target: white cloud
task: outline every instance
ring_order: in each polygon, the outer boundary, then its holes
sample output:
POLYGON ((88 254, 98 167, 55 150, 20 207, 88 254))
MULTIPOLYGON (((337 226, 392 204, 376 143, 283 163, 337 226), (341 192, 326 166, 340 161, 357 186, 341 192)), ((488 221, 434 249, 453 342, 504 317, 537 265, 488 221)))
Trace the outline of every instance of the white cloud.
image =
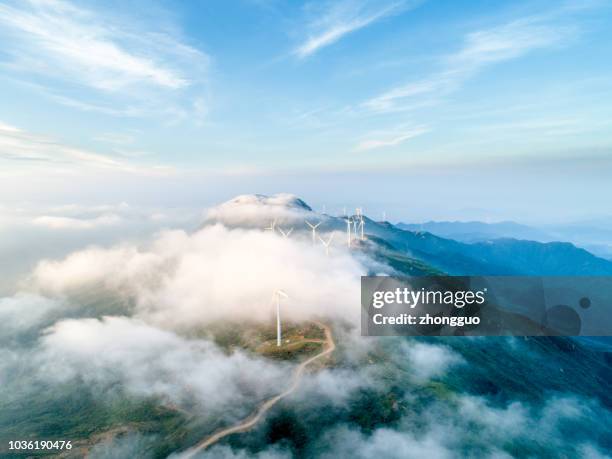
MULTIPOLYGON (((101 204, 75 204, 40 206, 29 204, 7 208, 0 207, 0 295, 13 295, 21 279, 27 277, 39 261, 46 259, 58 259, 66 256, 70 253, 94 245, 110 246, 125 241, 146 241, 162 229, 170 227, 179 228, 195 228, 202 222, 202 212, 200 208, 165 208, 131 205, 125 203, 101 204)), ((83 197, 72 194, 69 199, 74 200, 83 197)))
POLYGON ((362 104, 365 108, 372 111, 381 113, 405 110, 409 108, 417 108, 428 104, 416 100, 416 97, 433 94, 437 97, 454 87, 457 81, 443 74, 431 76, 428 80, 413 82, 393 88, 377 96, 366 101, 362 104))
POLYGON ((355 148, 355 151, 364 151, 381 148, 395 146, 400 144, 408 140, 426 133, 430 130, 424 126, 418 126, 410 129, 405 129, 401 132, 383 133, 384 138, 370 139, 364 140, 358 143, 355 148))
POLYGON ((586 443, 582 445, 578 448, 579 456, 585 459, 608 459, 611 457, 594 445, 586 443))
POLYGON ((357 368, 325 368, 319 371, 307 375, 304 379, 299 392, 292 396, 294 398, 311 406, 315 406, 319 404, 323 406, 348 404, 350 397, 360 390, 372 389, 377 387, 377 381, 376 368, 362 366, 357 368))
POLYGON ((457 457, 457 450, 467 456, 494 459, 509 459, 513 456, 505 450, 516 441, 540 451, 540 455, 561 454, 572 458, 580 452, 584 452, 595 458, 601 457, 597 446, 590 444, 576 444, 574 438, 568 438, 558 427, 569 420, 580 422, 585 414, 589 417, 590 402, 569 397, 552 397, 541 406, 514 401, 498 407, 482 397, 456 395, 449 403, 439 400, 429 404, 418 416, 418 421, 412 416, 407 416, 393 428, 387 426, 378 428, 370 433, 365 433, 344 424, 326 432, 319 447, 319 456, 323 458, 345 457, 366 458, 378 457, 393 458, 419 458, 424 457, 442 459, 457 457), (571 412, 556 409, 557 404, 573 406, 571 412))
POLYGON ((463 48, 457 53, 449 57, 448 61, 451 67, 458 71, 463 68, 476 69, 484 65, 516 58, 536 49, 548 47, 558 44, 574 35, 574 29, 569 27, 548 25, 535 18, 530 18, 511 22, 498 27, 474 32, 467 35, 463 48))
POLYGON ((203 60, 207 59, 202 53, 179 42, 174 42, 166 35, 155 36, 150 34, 142 39, 130 32, 123 31, 99 19, 98 12, 90 11, 67 2, 54 0, 42 2, 7 4, 0 6, 0 22, 14 33, 14 50, 20 54, 15 65, 26 60, 37 60, 39 68, 54 68, 54 73, 63 72, 65 77, 99 89, 114 91, 135 84, 149 84, 163 88, 177 89, 189 85, 189 77, 177 66, 167 62, 186 57, 203 60), (176 46, 175 55, 170 54, 169 45, 176 46))
POLYGON ((285 385, 290 370, 285 366, 259 358, 249 356, 239 351, 227 355, 210 341, 199 339, 186 339, 171 332, 158 329, 138 320, 126 317, 106 317, 102 319, 71 319, 58 322, 48 329, 41 338, 40 350, 37 355, 37 364, 47 380, 58 382, 79 378, 89 385, 107 387, 117 382, 130 394, 140 396, 161 398, 164 402, 181 407, 188 407, 191 411, 204 416, 218 415, 233 410, 233 414, 245 415, 249 405, 281 390, 285 385))
POLYGON ((369 436, 347 427, 342 427, 327 433, 327 437, 332 446, 329 451, 319 455, 324 459, 329 459, 339 457, 349 457, 362 459, 382 457, 389 459, 419 459, 425 457, 435 459, 449 459, 457 456, 445 445, 444 433, 442 429, 416 434, 408 432, 399 431, 388 428, 378 428, 369 436))
POLYGON ((33 223, 37 225, 53 229, 93 229, 102 226, 110 226, 115 225, 121 222, 121 217, 113 214, 108 214, 93 218, 78 218, 54 216, 41 216, 33 219, 33 223))
POLYGON ((164 24, 169 16, 159 17, 157 23, 148 25, 143 17, 123 17, 128 9, 110 11, 101 5, 91 9, 62 0, 28 2, 8 2, 0 5, 0 39, 12 44, 5 49, 4 69, 22 84, 29 85, 56 102, 84 111, 93 111, 113 116, 161 116, 172 119, 179 113, 182 119, 189 117, 198 118, 204 115, 201 106, 193 107, 193 98, 201 99, 199 92, 204 84, 210 59, 205 53, 184 42, 176 27, 164 24))
POLYGON ((17 332, 27 330, 40 324, 48 317, 50 313, 61 308, 62 304, 60 301, 29 293, 22 292, 10 297, 0 298, 0 334, 17 332))
POLYGON ((441 376, 451 367, 458 364, 464 363, 463 359, 449 348, 444 346, 434 345, 413 341, 408 342, 402 342, 401 347, 402 351, 402 355, 407 357, 411 367, 411 376, 414 381, 420 383, 424 382, 432 378, 441 376))
POLYGON ((527 407, 517 401, 509 403, 506 407, 496 407, 490 406, 486 399, 472 396, 464 396, 459 398, 458 415, 466 420, 466 422, 474 422, 478 424, 488 436, 494 436, 507 439, 516 438, 522 435, 527 428, 530 417, 527 407))
POLYGON ((36 269, 33 278, 41 291, 53 294, 70 294, 85 288, 100 288, 135 302, 140 316, 156 323, 177 327, 189 327, 221 320, 242 320, 269 321, 272 313, 271 295, 275 289, 282 288, 291 296, 285 306, 285 316, 291 319, 303 320, 319 316, 345 320, 355 324, 359 319, 359 278, 368 270, 341 246, 335 247, 334 257, 327 257, 322 247, 313 246, 308 236, 286 238, 260 230, 229 229, 219 224, 205 227, 192 234, 181 231, 168 231, 163 233, 148 247, 123 245, 108 249, 92 248, 73 253, 61 261, 42 261, 36 269))
MULTIPOLYGON (((293 459, 294 456, 288 451, 284 451, 281 446, 271 446, 263 450, 256 453, 239 449, 233 449, 229 446, 216 445, 196 456, 196 459, 293 459)), ((171 455, 168 459, 177 459, 186 458, 185 455, 177 454, 179 455, 171 455)))
POLYGON ((159 166, 153 166, 147 167, 130 163, 126 161, 65 144, 55 139, 32 133, 4 123, 0 123, 0 159, 18 162, 23 166, 29 166, 41 163, 47 167, 54 165, 56 171, 76 166, 111 169, 134 173, 150 175, 161 175, 171 172, 170 168, 159 166))
POLYGON ((129 204, 125 202, 121 202, 116 204, 102 204, 94 205, 72 204, 66 204, 54 206, 46 209, 45 210, 65 216, 88 215, 94 215, 110 213, 117 213, 124 214, 136 212, 136 210, 131 208, 129 204))
POLYGON ((470 33, 465 36, 463 46, 455 53, 442 58, 443 69, 424 79, 395 87, 363 103, 366 109, 376 112, 389 112, 407 109, 423 103, 418 97, 437 98, 456 90, 463 82, 477 73, 485 67, 497 63, 517 58, 535 50, 559 45, 575 35, 575 28, 548 24, 545 17, 531 17, 506 23, 499 26, 470 33))
POLYGON ((294 50, 294 54, 301 58, 307 57, 336 42, 345 36, 384 18, 398 13, 406 8, 406 1, 386 2, 375 2, 344 0, 344 1, 325 5, 325 11, 316 11, 316 18, 307 25, 308 33, 307 39, 294 50))

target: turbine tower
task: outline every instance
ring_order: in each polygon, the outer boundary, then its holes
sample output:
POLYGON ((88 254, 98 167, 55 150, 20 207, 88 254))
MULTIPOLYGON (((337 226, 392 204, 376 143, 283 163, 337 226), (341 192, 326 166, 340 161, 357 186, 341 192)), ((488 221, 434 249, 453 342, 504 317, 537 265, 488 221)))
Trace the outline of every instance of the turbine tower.
POLYGON ((305 219, 305 223, 312 229, 312 240, 313 244, 316 244, 316 228, 322 223, 320 222, 315 225, 312 224, 306 220, 305 219))
POLYGON ((281 347, 281 330, 280 309, 280 299, 281 297, 285 298, 289 298, 287 294, 282 290, 278 289, 274 291, 273 297, 274 296, 276 300, 277 323, 277 347, 281 347))
POLYGON ((336 233, 331 233, 331 234, 327 242, 324 240, 319 236, 319 239, 324 246, 325 247, 326 255, 329 256, 329 247, 335 234, 336 233))
POLYGON ((350 249, 351 246, 351 225, 352 221, 350 217, 346 217, 345 220, 347 224, 347 244, 350 249))
POLYGON ((364 233, 365 222, 362 216, 360 219, 359 227, 360 229, 360 238, 362 241, 365 240, 364 233))

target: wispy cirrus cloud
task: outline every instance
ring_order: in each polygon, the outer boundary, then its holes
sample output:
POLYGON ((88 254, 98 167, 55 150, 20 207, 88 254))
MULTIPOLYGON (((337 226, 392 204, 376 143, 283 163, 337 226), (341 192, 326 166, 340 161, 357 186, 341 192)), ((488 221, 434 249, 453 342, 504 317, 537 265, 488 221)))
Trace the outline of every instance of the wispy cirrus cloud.
POLYGON ((3 67, 21 80, 29 81, 47 90, 50 96, 58 102, 88 111, 101 107, 113 107, 105 110, 108 115, 122 115, 127 111, 137 114, 151 108, 153 95, 156 100, 163 99, 166 106, 171 102, 178 104, 177 98, 187 90, 202 83, 210 58, 201 51, 181 41, 175 34, 160 31, 161 27, 148 28, 136 18, 125 21, 105 11, 89 9, 61 0, 49 0, 42 2, 10 2, 0 5, 0 39, 10 41, 11 47, 5 47, 3 67), (148 102, 142 107, 138 106, 144 101, 148 102))
POLYGON ((366 27, 384 18, 397 14, 419 3, 415 2, 408 3, 404 0, 392 2, 385 1, 377 2, 347 0, 329 4, 317 8, 314 14, 315 18, 306 25, 307 37, 299 46, 294 49, 294 54, 300 58, 305 58, 334 43, 351 33, 366 27))
POLYGON ((363 107, 374 112, 386 112, 399 111, 424 104, 423 98, 435 99, 455 91, 467 80, 488 66, 520 57, 536 50, 560 45, 575 36, 576 31, 575 27, 548 23, 545 17, 535 17, 535 16, 509 22, 499 26, 469 33, 464 37, 463 46, 455 53, 441 58, 441 70, 423 79, 394 87, 364 102, 363 107))
POLYGON ((111 169, 127 172, 151 174, 162 174, 167 173, 171 170, 167 167, 157 166, 147 167, 130 163, 126 161, 84 149, 64 144, 55 139, 45 136, 32 133, 11 125, 0 122, 0 161, 20 162, 24 165, 53 165, 59 167, 89 167, 111 169))
POLYGON ((148 41, 155 36, 151 33, 146 37, 139 37, 130 32, 120 30, 101 20, 96 13, 59 0, 42 2, 20 2, 13 5, 0 5, 0 20, 7 32, 16 40, 12 65, 19 66, 33 60, 39 61, 39 70, 54 68, 56 74, 61 71, 64 77, 98 89, 116 91, 134 84, 149 84, 163 88, 176 89, 190 85, 189 76, 185 75, 178 61, 188 56, 206 61, 206 56, 195 49, 174 41, 170 36, 158 34, 155 41, 148 41))
POLYGON ((354 151, 360 152, 375 149, 396 146, 408 140, 426 133, 430 130, 427 126, 416 126, 411 128, 407 127, 398 128, 391 132, 382 132, 372 133, 372 137, 361 141, 355 146, 354 151))

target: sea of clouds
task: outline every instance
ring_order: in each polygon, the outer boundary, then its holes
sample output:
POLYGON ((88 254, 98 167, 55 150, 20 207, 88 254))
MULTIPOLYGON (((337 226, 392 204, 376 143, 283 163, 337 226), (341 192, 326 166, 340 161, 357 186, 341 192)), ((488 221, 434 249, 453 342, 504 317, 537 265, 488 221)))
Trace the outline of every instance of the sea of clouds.
MULTIPOLYGON (((218 422, 231 423, 249 414, 260 401, 283 390, 293 367, 238 350, 227 353, 209 339, 190 334, 220 322, 269 322, 273 311, 272 292, 280 287, 290 295, 282 305, 283 318, 298 321, 316 318, 334 323, 340 364, 307 374, 299 390, 287 403, 313 408, 345 405, 362 390, 385 391, 389 364, 405 368, 406 383, 418 387, 443 378, 450 371, 468 371, 470 363, 448 345, 398 339, 393 342, 359 336, 360 275, 385 268, 364 256, 355 257, 338 241, 330 256, 312 240, 303 220, 325 219, 289 195, 271 197, 243 196, 202 213, 135 209, 123 204, 109 208, 54 208, 38 216, 32 209, 5 216, 4 236, 25 235, 15 247, 5 242, 0 252, 16 258, 20 246, 28 263, 2 266, 11 282, 4 284, 0 301, 0 383, 5 390, 4 400, 27 398, 28 390, 35 391, 41 382, 47 387, 78 383, 87 387, 103 401, 115 390, 137 397, 158 399, 160 403, 218 422), (382 346, 390 360, 363 363, 371 351, 382 346), (273 222, 296 231, 288 239, 265 228, 273 222), (27 243, 34 240, 41 250, 27 251, 27 243)), ((449 400, 435 400, 417 426, 411 417, 365 432, 343 422, 326 432, 314 447, 321 457, 450 458, 460 453, 495 458, 509 457, 503 445, 521 438, 547 442, 562 449, 568 446, 562 426, 567 419, 590 425, 605 411, 593 401, 573 396, 556 396, 537 406, 520 400, 494 405, 487 398, 465 394, 449 400)), ((101 443, 90 451, 93 459, 116 457, 146 457, 154 438, 134 433, 101 443)), ((272 459, 293 457, 290 449, 282 445, 268 446, 255 452, 218 444, 200 455, 204 458, 248 458, 272 459)), ((571 446, 585 458, 599 459, 607 456, 598 444, 586 441, 571 446)))
MULTIPOLYGON (((29 224, 37 230, 44 224, 52 241, 58 232, 74 233, 81 246, 75 250, 68 243, 62 256, 40 259, 11 286, 11 294, 0 298, 0 340, 4 345, 0 381, 21 391, 25 381, 41 380, 59 385, 76 380, 101 393, 118 384, 122 391, 142 397, 157 397, 170 406, 186 407, 209 416, 221 413, 231 418, 246 415, 256 402, 283 389, 292 367, 240 351, 228 354, 207 338, 185 338, 194 330, 222 322, 270 322, 273 310, 272 293, 280 287, 290 295, 282 308, 283 319, 299 321, 315 318, 338 321, 354 328, 359 319, 359 277, 368 268, 339 246, 333 256, 327 256, 321 246, 312 244, 309 232, 286 238, 263 228, 273 220, 296 224, 310 211, 303 207, 288 207, 286 197, 282 196, 270 202, 231 202, 209 210, 202 222, 191 229, 148 228, 143 238, 117 238, 119 221, 101 220, 95 213, 108 212, 106 205, 97 209, 61 208, 61 212, 78 212, 81 217, 20 217, 14 227, 20 229, 29 224), (106 244, 92 244, 87 235, 93 230, 88 224, 67 225, 69 220, 86 219, 112 233, 106 244), (235 226, 242 207, 261 217, 261 223, 246 228, 235 226)), ((121 221, 141 223, 143 213, 131 215, 127 205, 120 205, 121 221)))

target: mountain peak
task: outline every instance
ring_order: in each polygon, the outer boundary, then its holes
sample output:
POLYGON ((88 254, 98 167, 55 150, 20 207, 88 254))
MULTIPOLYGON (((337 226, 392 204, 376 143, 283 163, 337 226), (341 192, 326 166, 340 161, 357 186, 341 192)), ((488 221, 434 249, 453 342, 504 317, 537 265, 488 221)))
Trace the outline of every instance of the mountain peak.
POLYGON ((287 193, 280 193, 269 196, 260 194, 245 194, 237 196, 221 205, 224 206, 228 205, 231 206, 249 205, 262 206, 274 206, 283 207, 289 209, 296 209, 304 211, 312 211, 311 207, 307 205, 304 201, 295 195, 287 193))
POLYGON ((260 194, 246 194, 237 196, 232 199, 210 209, 207 213, 205 223, 219 222, 229 226, 261 227, 275 220, 279 223, 293 223, 298 220, 304 219, 306 215, 311 213, 312 209, 303 200, 292 194, 280 193, 269 196, 260 194))

